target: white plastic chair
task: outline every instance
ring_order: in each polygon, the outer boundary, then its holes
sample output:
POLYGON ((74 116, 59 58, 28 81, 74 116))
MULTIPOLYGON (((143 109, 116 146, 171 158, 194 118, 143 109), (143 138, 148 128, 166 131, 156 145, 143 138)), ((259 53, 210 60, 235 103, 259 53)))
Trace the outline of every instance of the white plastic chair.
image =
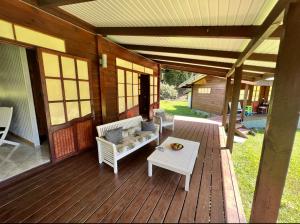
POLYGON ((153 117, 154 123, 158 124, 160 127, 160 133, 162 133, 163 127, 171 127, 174 132, 174 118, 172 117, 168 117, 163 109, 154 109, 153 111, 154 115, 153 117), (163 117, 158 115, 159 113, 164 115, 163 117))
POLYGON ((11 145, 18 146, 19 144, 20 143, 13 142, 5 139, 9 130, 10 124, 12 119, 13 109, 12 107, 0 107, 0 128, 3 128, 1 129, 0 130, 0 146, 5 143, 11 145), (4 127, 4 131, 3 129, 4 127))

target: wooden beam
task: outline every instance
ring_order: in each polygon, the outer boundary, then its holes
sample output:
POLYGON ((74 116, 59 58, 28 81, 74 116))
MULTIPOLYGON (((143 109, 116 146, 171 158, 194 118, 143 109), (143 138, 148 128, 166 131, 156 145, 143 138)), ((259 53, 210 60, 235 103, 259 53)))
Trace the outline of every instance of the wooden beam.
POLYGON ((253 95, 254 85, 250 85, 249 88, 249 94, 247 103, 248 105, 252 105, 252 99, 253 95))
POLYGON ((37 0, 38 5, 41 7, 58 6, 68 5, 73 4, 87 2, 94 1, 96 0, 37 0))
POLYGON ((208 37, 213 37, 236 38, 253 38, 255 35, 259 26, 188 26, 190 27, 182 26, 166 26, 162 27, 97 27, 97 33, 105 35, 119 35, 142 36, 158 36, 175 37, 179 36, 208 37))
POLYGON ((204 60, 194 59, 177 57, 173 57, 157 55, 149 54, 141 54, 145 57, 155 60, 155 59, 162 60, 180 62, 192 63, 194 64, 205 65, 218 67, 231 68, 232 64, 232 63, 221 62, 204 60))
POLYGON ((56 17, 72 24, 80 28, 90 32, 94 34, 96 33, 96 27, 88 23, 69 13, 63 10, 58 7, 54 6, 40 7, 37 1, 38 0, 24 0, 22 1, 33 6, 34 7, 46 12, 56 17))
MULTIPOLYGON (((123 44, 122 46, 126 48, 131 50, 150 51, 162 52, 171 53, 185 54, 196 55, 205 56, 216 57, 231 58, 236 59, 240 56, 241 52, 231 51, 207 50, 203 49, 182 48, 172 47, 151 46, 143 45, 135 45, 123 44)), ((249 58, 249 60, 260 60, 267 61, 276 62, 277 56, 278 55, 270 54, 263 54, 253 53, 249 58)))
POLYGON ((231 77, 227 77, 226 82, 225 94, 224 98, 223 111, 222 121, 222 125, 226 130, 227 121, 228 105, 229 101, 231 86, 231 77))
POLYGON ((281 41, 277 66, 277 72, 273 84, 271 100, 262 151, 258 175, 257 178, 251 215, 250 219, 250 223, 275 223, 277 220, 282 195, 288 170, 290 158, 292 151, 299 118, 300 104, 300 94, 299 90, 300 82, 300 68, 299 64, 300 52, 300 22, 299 18, 300 10, 300 1, 296 3, 292 3, 286 13, 284 21, 284 35, 281 41))
POLYGON ((242 66, 235 68, 235 70, 234 81, 232 93, 231 108, 230 112, 229 125, 227 135, 227 141, 226 146, 232 153, 233 146, 235 129, 236 123, 237 113, 239 98, 240 90, 241 86, 242 74, 242 70, 243 70, 242 66))
POLYGON ((167 68, 165 67, 171 68, 175 68, 175 66, 178 70, 182 70, 180 68, 183 70, 189 68, 191 72, 200 73, 208 75, 218 76, 221 77, 225 77, 228 70, 228 69, 215 68, 202 66, 186 64, 184 63, 179 63, 169 62, 154 60, 156 62, 162 65, 162 67, 167 68))
MULTIPOLYGON (((145 57, 152 59, 156 59, 169 61, 182 62, 191 63, 195 64, 213 66, 217 67, 232 68, 230 67, 234 64, 232 63, 221 62, 204 60, 186 58, 176 57, 163 56, 159 55, 147 54, 141 54, 145 57)), ((247 70, 259 72, 275 73, 275 69, 274 68, 259 66, 248 65, 244 65, 242 69, 247 70)))
POLYGON ((262 72, 273 74, 275 73, 276 69, 274 68, 259 66, 247 65, 243 65, 243 70, 247 70, 251 71, 262 72))
POLYGON ((275 31, 280 26, 282 18, 282 14, 285 8, 292 0, 278 0, 278 1, 261 26, 257 33, 256 37, 251 40, 245 49, 238 58, 234 65, 230 70, 227 75, 228 76, 232 75, 235 67, 237 67, 244 63, 244 61, 248 59, 253 53, 257 47, 275 31))
POLYGON ((244 120, 246 107, 247 106, 248 94, 249 90, 249 86, 247 83, 245 86, 244 92, 243 107, 242 116, 242 120, 244 120))
MULTIPOLYGON (((261 26, 248 25, 250 26, 188 26, 174 26, 152 27, 97 27, 97 33, 103 35, 118 35, 141 36, 152 36, 175 37, 203 37, 226 38, 244 38, 251 39, 255 37, 260 27, 261 26)), ((270 36, 273 38, 279 38, 282 30, 280 28, 270 36)))

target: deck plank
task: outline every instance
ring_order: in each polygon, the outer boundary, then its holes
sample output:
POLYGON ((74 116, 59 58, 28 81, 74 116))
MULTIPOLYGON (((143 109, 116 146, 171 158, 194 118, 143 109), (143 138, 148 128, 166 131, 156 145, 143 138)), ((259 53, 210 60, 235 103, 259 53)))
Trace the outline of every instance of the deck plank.
POLYGON ((112 168, 104 164, 99 166, 97 159, 96 151, 87 152, 66 160, 0 192, 0 222, 74 222, 78 223, 85 222, 118 222, 122 223, 139 222, 160 223, 164 222, 173 223, 213 222, 240 221, 245 220, 238 214, 243 212, 238 192, 231 191, 238 188, 234 174, 231 159, 221 148, 221 140, 218 125, 202 119, 175 120, 175 131, 165 130, 161 137, 161 142, 169 136, 200 142, 199 152, 191 179, 189 192, 184 191, 185 177, 154 166, 152 178, 147 176, 147 158, 155 148, 155 143, 149 144, 136 152, 120 161, 118 175, 114 175, 112 168))

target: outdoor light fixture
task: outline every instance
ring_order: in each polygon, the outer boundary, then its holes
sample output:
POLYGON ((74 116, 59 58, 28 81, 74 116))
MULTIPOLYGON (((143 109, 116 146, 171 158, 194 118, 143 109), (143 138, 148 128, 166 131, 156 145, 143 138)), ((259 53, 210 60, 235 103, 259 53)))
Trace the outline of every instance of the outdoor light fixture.
POLYGON ((102 56, 103 57, 99 58, 99 65, 103 68, 107 68, 107 54, 102 54, 102 56))

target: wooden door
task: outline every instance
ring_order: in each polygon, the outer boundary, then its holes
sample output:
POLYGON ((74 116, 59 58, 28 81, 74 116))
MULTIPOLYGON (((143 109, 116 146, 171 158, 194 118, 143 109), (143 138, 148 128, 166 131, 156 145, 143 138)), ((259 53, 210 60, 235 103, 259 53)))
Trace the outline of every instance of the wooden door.
POLYGON ((91 93, 89 64, 88 60, 69 55, 43 49, 38 49, 38 58, 41 75, 42 90, 44 95, 44 105, 46 113, 49 139, 52 161, 58 161, 78 153, 80 151, 93 146, 93 135, 91 93))
POLYGON ((141 74, 139 80, 140 78, 140 90, 139 101, 139 105, 140 115, 141 115, 146 118, 149 118, 150 104, 150 76, 141 74))

